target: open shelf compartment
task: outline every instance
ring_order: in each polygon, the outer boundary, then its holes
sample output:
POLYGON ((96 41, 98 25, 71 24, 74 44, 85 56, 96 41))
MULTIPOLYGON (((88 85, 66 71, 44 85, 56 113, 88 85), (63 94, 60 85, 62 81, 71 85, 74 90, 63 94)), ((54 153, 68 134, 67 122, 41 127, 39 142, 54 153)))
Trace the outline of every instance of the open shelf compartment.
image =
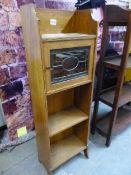
POLYGON ((54 114, 49 117, 49 123, 48 121, 49 130, 49 134, 51 138, 54 135, 59 133, 60 132, 64 131, 64 130, 69 128, 83 121, 88 119, 88 116, 83 112, 82 111, 75 107, 71 107, 65 110, 63 110, 54 114))
POLYGON ((85 85, 75 88, 70 89, 65 91, 54 94, 47 97, 48 111, 48 120, 49 136, 51 137, 59 133, 60 133, 69 128, 84 121, 89 119, 89 108, 86 106, 91 97, 92 96, 88 95, 90 92, 91 84, 89 85, 85 85))
POLYGON ((90 108, 87 106, 90 106, 91 100, 91 94, 92 84, 87 84, 78 87, 66 90, 65 91, 54 94, 47 96, 48 112, 48 124, 50 140, 50 145, 51 153, 50 151, 51 167, 51 171, 55 169, 63 163, 65 162, 74 156, 87 148, 88 141, 87 140, 89 133, 89 127, 88 129, 89 124, 90 108))
POLYGON ((78 154, 82 151, 86 149, 87 147, 87 129, 88 121, 84 122, 83 122, 66 130, 63 132, 58 134, 50 139, 51 145, 51 170, 53 170, 60 166, 63 163, 70 159, 74 156, 78 154), (83 136, 83 132, 84 130, 84 134, 83 136))

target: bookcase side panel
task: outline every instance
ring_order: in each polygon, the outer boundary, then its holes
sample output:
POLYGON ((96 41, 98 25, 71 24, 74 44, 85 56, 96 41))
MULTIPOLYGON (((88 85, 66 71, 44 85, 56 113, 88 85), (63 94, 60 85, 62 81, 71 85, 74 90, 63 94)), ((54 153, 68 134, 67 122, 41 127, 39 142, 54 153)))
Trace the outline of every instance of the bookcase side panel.
POLYGON ((37 21, 34 5, 30 4, 21 7, 22 24, 24 36, 24 40, 26 51, 27 64, 29 76, 29 81, 30 85, 32 102, 34 118, 35 122, 36 136, 38 151, 39 158, 40 162, 44 164, 47 169, 47 170, 50 175, 50 149, 49 134, 47 124, 48 126, 48 121, 47 102, 45 92, 45 84, 43 74, 43 67, 41 59, 41 47, 39 31, 39 27, 37 21))

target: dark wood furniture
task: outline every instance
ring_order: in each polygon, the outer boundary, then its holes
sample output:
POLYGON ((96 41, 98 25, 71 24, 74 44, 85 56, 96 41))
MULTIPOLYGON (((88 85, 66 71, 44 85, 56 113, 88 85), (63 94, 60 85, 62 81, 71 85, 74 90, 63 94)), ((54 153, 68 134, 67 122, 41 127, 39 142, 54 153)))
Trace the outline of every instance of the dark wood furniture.
MULTIPOLYGON (((98 72, 99 72, 98 76, 98 80, 96 91, 96 97, 94 106, 94 110, 92 122, 92 127, 91 131, 94 135, 96 129, 102 136, 106 137, 106 146, 110 146, 112 133, 116 122, 116 119, 119 114, 118 112, 121 107, 131 101, 131 83, 123 84, 124 80, 124 77, 126 68, 131 68, 131 56, 129 56, 130 52, 131 44, 131 10, 126 10, 114 5, 109 5, 104 7, 104 28, 102 42, 99 65, 98 72), (108 38, 108 32, 109 26, 126 26, 127 28, 126 34, 125 36, 124 47, 122 55, 113 57, 105 58, 106 49, 108 38), (116 86, 103 91, 102 90, 103 71, 105 66, 118 71, 118 77, 116 86), (103 120, 98 118, 98 114, 99 104, 100 101, 108 105, 112 108, 112 112, 110 114, 110 119, 108 120, 109 124, 108 128, 107 128, 106 132, 101 128, 99 127, 99 123, 103 120)), ((105 115, 104 118, 102 118, 105 119, 105 115)))
POLYGON ((86 157, 88 157, 88 145, 90 122, 90 111, 92 99, 92 94, 95 64, 95 58, 97 34, 97 29, 98 25, 97 22, 93 21, 91 17, 91 12, 87 10, 83 11, 74 11, 72 12, 55 10, 34 8, 32 4, 21 7, 22 24, 23 28, 29 77, 33 110, 35 122, 36 135, 39 160, 46 168, 49 174, 60 165, 82 151, 84 151, 86 157))

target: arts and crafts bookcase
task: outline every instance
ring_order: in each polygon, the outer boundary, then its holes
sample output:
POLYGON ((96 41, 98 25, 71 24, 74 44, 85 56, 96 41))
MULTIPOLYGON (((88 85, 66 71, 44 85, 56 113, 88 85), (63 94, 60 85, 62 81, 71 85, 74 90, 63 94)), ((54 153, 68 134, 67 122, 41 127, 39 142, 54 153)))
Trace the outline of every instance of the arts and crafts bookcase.
POLYGON ((74 156, 83 151, 86 157, 88 157, 88 146, 90 119, 90 111, 92 99, 92 94, 95 64, 96 45, 97 35, 97 29, 98 25, 97 22, 93 21, 91 17, 91 12, 87 10, 81 11, 71 11, 73 12, 47 9, 34 8, 34 5, 30 4, 21 7, 22 24, 24 35, 24 39, 26 51, 27 63, 31 93, 33 111, 35 123, 37 145, 38 149, 38 154, 40 162, 45 166, 49 175, 55 169, 63 163, 74 156))

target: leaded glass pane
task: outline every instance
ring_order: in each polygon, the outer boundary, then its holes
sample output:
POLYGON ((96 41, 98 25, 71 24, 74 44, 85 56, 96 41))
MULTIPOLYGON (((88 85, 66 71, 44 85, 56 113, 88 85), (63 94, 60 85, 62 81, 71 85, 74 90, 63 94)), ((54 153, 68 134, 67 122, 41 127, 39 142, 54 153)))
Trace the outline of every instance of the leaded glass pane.
POLYGON ((88 75, 88 67, 89 55, 90 47, 77 47, 73 48, 69 48, 59 49, 52 50, 50 51, 51 59, 51 78, 52 84, 58 83, 64 81, 76 78, 82 76, 88 75))

